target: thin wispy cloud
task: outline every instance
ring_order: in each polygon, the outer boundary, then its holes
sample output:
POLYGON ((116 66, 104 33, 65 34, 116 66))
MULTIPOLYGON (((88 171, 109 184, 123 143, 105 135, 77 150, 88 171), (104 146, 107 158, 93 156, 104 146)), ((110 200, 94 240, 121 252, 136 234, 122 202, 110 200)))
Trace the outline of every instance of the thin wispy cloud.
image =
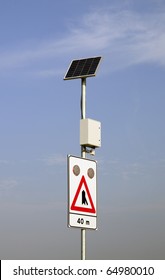
POLYGON ((110 160, 106 159, 102 160, 99 160, 99 169, 101 169, 102 173, 102 175, 107 176, 116 176, 122 180, 124 182, 129 184, 132 180, 137 181, 137 178, 142 178, 143 180, 152 174, 155 170, 159 170, 161 174, 165 174, 165 172, 164 173, 161 171, 165 171, 165 159, 164 158, 158 159, 160 158, 154 159, 150 156, 147 160, 145 157, 141 157, 141 158, 130 161, 117 158, 117 159, 113 158, 110 160))
POLYGON ((138 177, 144 176, 145 173, 148 167, 149 166, 142 161, 127 162, 122 160, 123 159, 116 158, 118 159, 105 160, 100 163, 100 160, 99 163, 103 172, 102 174, 108 176, 112 176, 112 174, 121 178, 123 182, 124 181, 128 181, 138 177))
POLYGON ((156 203, 148 203, 150 202, 144 204, 144 202, 133 204, 135 205, 130 204, 124 205, 120 205, 120 207, 114 207, 113 204, 110 208, 108 204, 108 207, 104 205, 104 207, 101 207, 101 211, 108 215, 109 214, 115 213, 119 213, 120 215, 121 211, 123 213, 137 213, 158 212, 162 211, 161 212, 165 210, 165 203, 163 199, 160 203, 154 202, 156 203))
POLYGON ((96 54, 102 54, 107 62, 107 64, 111 63, 111 69, 115 70, 127 67, 131 65, 136 65, 140 63, 155 63, 164 67, 165 65, 165 34, 164 30, 165 22, 165 11, 160 11, 150 12, 150 14, 144 13, 140 14, 132 10, 123 10, 118 7, 116 10, 110 8, 94 10, 84 15, 77 22, 73 22, 66 31, 64 35, 58 38, 33 44, 27 48, 16 47, 19 50, 9 50, 6 52, 0 52, 0 71, 15 68, 31 66, 31 71, 37 71, 42 76, 48 77, 58 70, 65 57, 82 54, 82 56, 96 54), (53 61, 57 68, 52 70, 52 59, 56 59, 53 61), (37 70, 38 67, 37 62, 40 62, 40 70, 37 70))
POLYGON ((53 154, 51 155, 50 155, 46 157, 39 159, 41 161, 46 165, 48 166, 61 165, 65 165, 66 163, 66 156, 65 156, 58 154, 53 154))
POLYGON ((38 70, 36 73, 36 71, 32 74, 38 77, 44 78, 48 77, 52 77, 61 76, 64 74, 64 69, 55 69, 51 68, 53 69, 38 70))
POLYGON ((0 191, 6 191, 4 192, 9 191, 18 186, 18 182, 16 180, 12 179, 7 179, 5 180, 0 180, 0 191))
POLYGON ((4 159, 5 160, 1 159, 0 160, 0 165, 7 165, 11 163, 9 161, 4 159))

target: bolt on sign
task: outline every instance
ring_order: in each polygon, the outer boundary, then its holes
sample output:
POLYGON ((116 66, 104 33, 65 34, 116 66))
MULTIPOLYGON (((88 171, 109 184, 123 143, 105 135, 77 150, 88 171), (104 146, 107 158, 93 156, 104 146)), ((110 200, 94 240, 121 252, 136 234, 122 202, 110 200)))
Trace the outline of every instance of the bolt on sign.
POLYGON ((96 161, 69 155, 68 158, 68 227, 74 227, 90 229, 96 229, 97 227, 96 223, 97 215, 97 197, 96 193, 97 177, 96 169, 97 165, 96 161))

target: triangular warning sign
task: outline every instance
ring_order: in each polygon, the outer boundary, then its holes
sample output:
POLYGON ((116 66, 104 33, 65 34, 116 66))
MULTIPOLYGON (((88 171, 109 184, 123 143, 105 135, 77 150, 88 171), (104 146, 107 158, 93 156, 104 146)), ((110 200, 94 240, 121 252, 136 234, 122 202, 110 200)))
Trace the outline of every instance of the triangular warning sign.
POLYGON ((71 206, 71 210, 79 211, 81 212, 96 213, 96 212, 91 196, 87 183, 84 176, 82 176, 82 177, 77 190, 71 206), (86 198, 86 194, 87 192, 87 197, 89 198, 89 202, 90 202, 89 208, 87 207, 80 206, 76 206, 77 201, 80 194, 81 188, 82 190, 83 184, 85 188, 85 191, 83 189, 82 194, 82 205, 84 204, 88 205, 88 203, 86 198), (84 192, 86 191, 86 193, 84 192))

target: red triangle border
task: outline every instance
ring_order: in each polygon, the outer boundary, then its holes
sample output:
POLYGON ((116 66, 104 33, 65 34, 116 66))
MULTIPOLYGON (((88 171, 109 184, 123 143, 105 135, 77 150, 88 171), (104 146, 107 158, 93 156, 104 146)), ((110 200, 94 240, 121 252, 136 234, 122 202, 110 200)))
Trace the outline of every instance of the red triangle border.
POLYGON ((91 196, 87 183, 84 176, 83 175, 80 181, 79 185, 74 198, 71 206, 71 210, 82 212, 92 213, 95 214, 96 212, 91 196), (80 192, 83 185, 84 184, 89 200, 91 207, 92 208, 87 208, 79 206, 76 206, 76 203, 80 192))

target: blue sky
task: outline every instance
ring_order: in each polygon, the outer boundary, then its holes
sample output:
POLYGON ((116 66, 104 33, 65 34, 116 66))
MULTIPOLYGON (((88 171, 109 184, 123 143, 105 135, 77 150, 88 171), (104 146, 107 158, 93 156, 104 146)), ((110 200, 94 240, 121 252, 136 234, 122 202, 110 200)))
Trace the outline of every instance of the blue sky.
POLYGON ((79 135, 80 103, 80 80, 63 81, 64 75, 72 59, 101 55, 103 59, 96 77, 87 79, 87 117, 102 121, 102 147, 96 150, 95 158, 98 162, 98 231, 87 231, 87 259, 165 259, 164 237, 165 233, 165 151, 164 147, 165 139, 164 121, 165 117, 164 107, 165 103, 165 47, 165 4, 163 0, 90 1, 64 0, 59 1, 47 0, 11 1, 5 0, 0 3, 0 144, 0 259, 80 259, 80 230, 67 228, 67 154, 80 156, 79 135))

